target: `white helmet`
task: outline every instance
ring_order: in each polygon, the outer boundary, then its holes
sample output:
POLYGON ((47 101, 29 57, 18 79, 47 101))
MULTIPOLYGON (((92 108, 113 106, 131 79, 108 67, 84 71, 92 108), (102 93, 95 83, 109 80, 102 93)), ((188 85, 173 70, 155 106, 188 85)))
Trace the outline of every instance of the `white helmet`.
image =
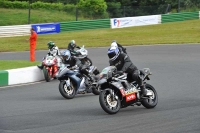
POLYGON ((118 46, 116 42, 112 42, 111 44, 111 48, 114 47, 116 47, 117 49, 118 46))

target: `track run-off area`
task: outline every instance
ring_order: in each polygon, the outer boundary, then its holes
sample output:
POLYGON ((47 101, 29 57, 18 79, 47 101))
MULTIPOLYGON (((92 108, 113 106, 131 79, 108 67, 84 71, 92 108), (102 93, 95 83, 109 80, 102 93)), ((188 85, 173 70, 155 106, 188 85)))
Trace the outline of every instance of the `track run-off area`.
MULTIPOLYGON (((127 51, 133 63, 140 69, 148 67, 154 75, 149 76, 151 80, 147 82, 154 86, 158 94, 158 105, 153 109, 147 109, 142 106, 132 106, 121 109, 116 115, 110 115, 104 112, 100 106, 99 101, 99 97, 92 94, 78 95, 73 99, 69 100, 63 98, 60 94, 58 88, 59 80, 53 80, 48 83, 43 81, 38 83, 17 86, 3 87, 0 88, 0 133, 123 133, 200 133, 200 86, 200 44, 184 44, 182 45, 163 45, 137 46, 127 47, 127 51)), ((107 48, 86 48, 89 53, 89 58, 91 58, 94 65, 98 67, 100 71, 108 65, 107 48)), ((9 52, 7 53, 0 53, 0 60, 29 60, 29 52, 9 52)), ((47 51, 36 51, 36 58, 40 62, 47 52, 47 51)))

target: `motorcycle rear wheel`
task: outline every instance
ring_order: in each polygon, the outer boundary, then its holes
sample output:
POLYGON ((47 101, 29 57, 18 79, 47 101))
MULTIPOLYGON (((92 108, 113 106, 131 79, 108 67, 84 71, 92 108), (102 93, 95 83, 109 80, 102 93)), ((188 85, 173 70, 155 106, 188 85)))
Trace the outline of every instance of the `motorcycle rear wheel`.
POLYGON ((146 84, 146 89, 150 90, 151 92, 152 90, 153 95, 148 98, 143 99, 141 102, 141 103, 144 107, 148 109, 153 108, 157 105, 158 101, 158 97, 157 93, 155 89, 152 85, 148 84, 146 84))
POLYGON ((49 82, 51 79, 51 77, 47 69, 45 68, 47 67, 43 67, 44 79, 45 77, 46 82, 49 82))
POLYGON ((103 110, 109 114, 115 114, 120 110, 121 106, 121 102, 119 98, 116 98, 117 95, 115 94, 114 93, 115 97, 115 101, 112 101, 111 96, 111 95, 108 90, 104 90, 100 92, 99 99, 100 104, 103 110))
POLYGON ((76 92, 72 82, 70 82, 70 86, 67 87, 66 82, 65 81, 61 81, 59 85, 59 91, 62 96, 67 99, 73 99, 75 96, 76 92))
POLYGON ((95 87, 97 86, 92 86, 92 93, 95 95, 99 95, 100 93, 100 89, 99 88, 100 86, 95 87))
POLYGON ((83 64, 85 64, 91 66, 92 66, 92 62, 90 58, 87 57, 83 59, 83 64))

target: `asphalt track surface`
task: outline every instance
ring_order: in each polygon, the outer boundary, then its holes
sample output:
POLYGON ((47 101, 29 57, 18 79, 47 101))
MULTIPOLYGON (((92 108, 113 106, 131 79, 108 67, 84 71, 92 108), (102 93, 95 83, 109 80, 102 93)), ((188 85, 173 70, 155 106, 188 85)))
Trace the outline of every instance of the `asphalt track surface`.
MULTIPOLYGON (((150 81, 148 83, 152 84, 156 89, 159 97, 157 106, 153 109, 147 109, 142 106, 138 107, 129 107, 122 109, 116 115, 109 115, 102 110, 98 101, 98 97, 92 94, 78 95, 73 100, 65 100, 60 94, 58 90, 58 81, 54 80, 49 83, 44 82, 35 84, 11 87, 6 87, 0 88, 0 133, 123 133, 200 133, 200 81, 199 77, 200 73, 200 45, 159 45, 155 46, 141 46, 127 47, 128 53, 135 64, 140 68, 149 67, 153 74, 150 81)), ((107 48, 90 48, 89 51, 89 56, 95 65, 99 67, 100 70, 108 65, 108 59, 106 54, 107 48)), ((0 53, 0 59, 25 60, 30 58, 28 52, 20 52, 18 53, 0 53)), ((40 60, 47 51, 37 51, 37 60, 40 60)))

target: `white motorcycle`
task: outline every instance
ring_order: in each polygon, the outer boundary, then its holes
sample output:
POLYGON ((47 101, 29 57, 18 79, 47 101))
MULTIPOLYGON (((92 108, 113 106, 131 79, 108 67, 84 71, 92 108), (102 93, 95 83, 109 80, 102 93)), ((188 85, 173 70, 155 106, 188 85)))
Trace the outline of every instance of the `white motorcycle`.
POLYGON ((88 64, 86 65, 92 66, 92 62, 90 58, 88 58, 88 51, 84 48, 84 44, 80 49, 76 50, 76 53, 71 53, 72 55, 81 60, 83 64, 88 64))

